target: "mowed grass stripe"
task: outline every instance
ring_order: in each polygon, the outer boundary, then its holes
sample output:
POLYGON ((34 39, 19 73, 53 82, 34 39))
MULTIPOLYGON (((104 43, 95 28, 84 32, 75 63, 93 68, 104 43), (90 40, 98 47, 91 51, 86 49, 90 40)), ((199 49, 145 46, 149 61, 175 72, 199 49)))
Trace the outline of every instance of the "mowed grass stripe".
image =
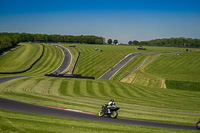
MULTIPOLYGON (((19 85, 23 83, 27 80, 29 79, 26 79, 22 80, 16 79, 12 81, 12 84, 7 84, 7 85, 3 87, 3 92, 10 92, 14 91, 14 89, 12 89, 19 85)), ((9 80, 8 83, 10 82, 9 80)))
POLYGON ((48 46, 46 57, 45 56, 46 60, 42 62, 42 65, 43 67, 39 67, 41 68, 37 70, 41 72, 41 73, 49 69, 50 68, 55 68, 53 66, 55 62, 56 58, 56 56, 52 56, 53 54, 51 53, 56 53, 56 47, 55 49, 53 46, 49 47, 48 46), (49 66, 47 67, 44 66, 49 66))
POLYGON ((117 83, 108 82, 109 86, 112 88, 112 92, 118 97, 126 97, 126 95, 124 95, 123 90, 119 87, 117 83))
POLYGON ((104 83, 99 82, 98 84, 99 88, 99 92, 101 95, 102 96, 106 96, 107 94, 106 93, 106 89, 104 83))
POLYGON ((38 59, 42 52, 42 46, 38 44, 28 44, 22 43, 23 46, 13 51, 12 51, 5 55, 1 57, 0 58, 0 71, 3 72, 13 72, 20 71, 24 70, 28 68, 38 59))
POLYGON ((130 97, 132 97, 133 96, 130 90, 129 91, 127 87, 120 84, 118 84, 119 88, 122 89, 123 92, 125 96, 130 97))
POLYGON ((144 89, 142 86, 137 86, 137 87, 139 90, 142 90, 140 92, 141 95, 144 95, 145 97, 148 97, 148 98, 154 98, 155 97, 159 99, 161 98, 164 97, 162 96, 162 93, 159 93, 159 92, 158 93, 156 91, 152 89, 151 91, 150 89, 144 89), (161 97, 162 96, 162 97, 161 97))
POLYGON ((29 80, 27 84, 26 85, 28 84, 28 87, 25 87, 23 90, 27 93, 33 93, 34 92, 33 89, 38 83, 40 81, 36 80, 29 80))
POLYGON ((16 86, 14 90, 16 91, 14 92, 20 92, 23 93, 21 92, 26 92, 26 90, 30 89, 32 85, 32 84, 36 85, 36 81, 34 80, 32 80, 24 79, 24 83, 23 81, 19 86, 16 86))
POLYGON ((141 97, 139 98, 143 97, 146 97, 146 94, 143 93, 143 89, 140 89, 137 87, 138 88, 134 88, 134 93, 136 97, 141 97))
POLYGON ((50 87, 49 94, 52 95, 58 96, 59 94, 59 90, 61 90, 57 88, 60 88, 62 81, 60 80, 56 80, 52 79, 51 82, 52 80, 52 85, 50 87))
POLYGON ((49 89, 51 85, 51 81, 46 80, 42 80, 39 82, 38 83, 33 89, 35 93, 45 94, 48 95, 49 93, 49 89))
POLYGON ((59 64, 59 66, 60 66, 64 58, 64 56, 61 50, 62 49, 60 49, 56 47, 57 48, 53 47, 52 46, 53 51, 50 53, 56 53, 56 56, 53 54, 50 56, 54 58, 52 58, 53 62, 52 60, 51 64, 49 64, 49 68, 56 68, 57 69, 59 64))
POLYGON ((149 120, 173 122, 178 123, 188 123, 192 124, 194 122, 194 118, 198 116, 199 112, 199 103, 194 104, 196 105, 190 104, 199 100, 199 96, 197 93, 181 91, 161 89, 155 88, 146 87, 113 81, 109 81, 110 85, 107 80, 96 80, 72 79, 68 79, 48 77, 28 77, 26 78, 19 79, 12 81, 6 82, 0 85, 0 96, 31 103, 36 103, 40 105, 50 106, 55 106, 62 107, 67 106, 67 108, 77 109, 81 110, 98 112, 103 104, 107 103, 111 98, 115 99, 117 106, 122 107, 119 111, 120 117, 149 120), (54 92, 59 92, 59 94, 51 94, 53 85, 56 89, 54 82, 56 82, 57 88, 54 92), (15 86, 9 86, 9 93, 5 88, 11 84, 15 86), (87 90, 89 87, 95 95, 87 90), (129 91, 124 94, 124 88, 125 88, 129 91), (174 117, 174 119, 168 119, 168 113, 170 117, 174 117), (97 86, 97 90, 94 91, 95 86, 97 86), (157 91, 159 95, 154 95, 157 91), (127 95, 128 92, 131 95, 127 95), (184 115, 184 117, 180 116, 184 115))
POLYGON ((100 82, 92 82, 92 89, 95 97, 96 95, 98 97, 103 96, 100 92, 100 84, 99 86, 100 82))
POLYGON ((35 64, 31 70, 23 74, 30 75, 39 75, 43 74, 42 75, 46 73, 50 73, 51 72, 59 67, 63 59, 63 55, 61 50, 54 46, 49 45, 45 45, 45 50, 44 55, 39 62, 35 64))
POLYGON ((80 92, 81 96, 90 96, 92 95, 88 94, 87 89, 88 88, 87 85, 87 80, 85 80, 83 79, 80 84, 80 92))
POLYGON ((84 75, 92 76, 99 75, 95 77, 98 77, 102 75, 102 74, 110 68, 117 63, 117 61, 113 63, 107 59, 107 57, 111 58, 113 57, 112 53, 104 53, 104 55, 101 55, 98 53, 96 53, 100 55, 94 55, 93 56, 93 52, 91 56, 90 54, 90 56, 86 54, 86 56, 80 56, 80 61, 82 58, 86 59, 79 62, 78 61, 79 66, 77 64, 77 68, 78 67, 81 66, 78 73, 84 73, 84 75))
POLYGON ((108 91, 108 94, 107 95, 114 97, 121 97, 121 96, 117 91, 113 85, 113 84, 109 82, 105 82, 105 83, 107 87, 106 87, 108 91))
POLYGON ((61 82, 60 85, 57 86, 61 86, 59 88, 59 94, 62 95, 69 95, 68 90, 67 92, 68 88, 67 89, 68 85, 68 82, 69 81, 65 80, 61 82))
POLYGON ((81 53, 77 66, 74 72, 75 73, 81 74, 85 76, 93 76, 97 78, 98 78, 104 73, 118 62, 128 54, 134 51, 131 51, 131 49, 134 50, 134 49, 132 46, 131 48, 123 47, 124 48, 123 50, 121 46, 117 47, 116 45, 116 47, 105 45, 94 45, 96 46, 88 45, 76 45, 76 47, 81 53), (95 48, 102 49, 103 51, 104 52, 95 51, 95 48))
MULTIPOLYGON (((56 69, 54 65, 55 65, 56 62, 54 61, 58 59, 58 60, 60 59, 56 57, 58 56, 55 56, 57 47, 46 45, 45 55, 43 59, 44 60, 41 60, 40 64, 37 65, 41 67, 37 67, 32 73, 39 73, 37 72, 42 73, 44 73, 49 70, 50 70, 51 68, 52 72, 54 67, 56 69)), ((58 55, 60 54, 62 53, 58 53, 58 55)))
POLYGON ((155 75, 161 76, 169 80, 189 81, 194 81, 199 82, 200 76, 200 54, 199 52, 191 52, 189 53, 171 54, 169 54, 161 56, 151 64, 148 65, 145 69, 145 71, 152 74, 157 74, 155 75))
POLYGON ((93 90, 93 82, 91 80, 87 80, 89 81, 86 81, 86 90, 89 95, 94 96, 95 96, 93 90))
POLYGON ((75 81, 73 87, 73 94, 76 95, 80 95, 80 81, 76 80, 75 81))
POLYGON ((94 67, 96 66, 100 66, 98 65, 100 61, 101 62, 105 59, 99 59, 99 55, 94 55, 92 54, 90 55, 87 54, 79 57, 82 59, 83 58, 85 59, 80 61, 81 67, 79 70, 80 74, 81 73, 85 72, 85 75, 95 75, 96 73, 96 71, 94 67))

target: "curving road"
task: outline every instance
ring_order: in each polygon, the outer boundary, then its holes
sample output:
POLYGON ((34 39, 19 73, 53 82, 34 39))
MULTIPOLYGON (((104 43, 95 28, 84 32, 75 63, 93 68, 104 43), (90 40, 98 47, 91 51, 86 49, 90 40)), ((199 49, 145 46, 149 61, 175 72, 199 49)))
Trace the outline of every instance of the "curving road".
POLYGON ((57 45, 57 47, 58 47, 63 51, 64 57, 62 64, 58 67, 60 68, 58 68, 52 72, 52 73, 56 71, 59 71, 60 73, 64 71, 66 69, 67 69, 70 64, 72 59, 71 60, 72 56, 70 52, 67 48, 63 47, 64 46, 57 45))
POLYGON ((116 73, 124 66, 132 59, 138 55, 142 53, 133 53, 126 56, 126 57, 119 62, 105 73, 99 78, 101 79, 109 79, 116 73))
MULTIPOLYGON (((156 122, 145 121, 126 119, 113 119, 109 118, 99 117, 96 115, 89 114, 77 112, 75 112, 67 110, 63 110, 49 107, 41 106, 33 104, 26 103, 8 99, 0 97, 0 109, 4 109, 18 112, 22 112, 27 113, 44 115, 60 117, 77 119, 95 121, 106 122, 113 123, 126 124, 133 125, 148 126, 155 127, 170 128, 175 129, 194 130, 198 130, 194 127, 196 126, 183 125, 175 124, 164 123, 156 122)), ((21 76, 16 76, 14 77, 6 77, 0 78, 0 83, 1 83, 14 79, 23 77, 21 76)))

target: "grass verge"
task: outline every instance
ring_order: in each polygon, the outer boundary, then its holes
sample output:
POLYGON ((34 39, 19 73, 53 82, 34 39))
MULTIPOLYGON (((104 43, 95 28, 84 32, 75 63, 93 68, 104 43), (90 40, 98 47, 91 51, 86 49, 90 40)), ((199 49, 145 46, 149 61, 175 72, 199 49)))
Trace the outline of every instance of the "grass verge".
POLYGON ((160 133, 160 132, 165 133, 173 132, 174 133, 195 133, 196 131, 179 130, 173 129, 160 128, 150 127, 137 126, 133 125, 128 125, 109 123, 97 122, 81 120, 70 119, 66 118, 62 118, 47 116, 30 114, 14 112, 10 111, 2 110, 0 110, 0 116, 1 120, 0 127, 0 132, 3 133, 14 133, 18 132, 23 133, 36 133, 40 132, 51 133, 64 133, 68 132, 79 133, 95 133, 93 132, 103 133, 107 132, 114 133, 130 132, 141 133, 145 133, 149 132, 160 133))

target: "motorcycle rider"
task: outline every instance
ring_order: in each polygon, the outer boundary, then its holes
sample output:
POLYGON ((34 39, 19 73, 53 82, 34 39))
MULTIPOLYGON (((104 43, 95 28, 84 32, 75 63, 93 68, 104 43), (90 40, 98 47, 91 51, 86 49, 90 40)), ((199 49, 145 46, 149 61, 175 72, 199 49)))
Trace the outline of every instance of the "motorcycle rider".
POLYGON ((111 99, 109 103, 107 105, 108 113, 111 113, 110 109, 115 108, 116 107, 115 103, 113 99, 111 99))

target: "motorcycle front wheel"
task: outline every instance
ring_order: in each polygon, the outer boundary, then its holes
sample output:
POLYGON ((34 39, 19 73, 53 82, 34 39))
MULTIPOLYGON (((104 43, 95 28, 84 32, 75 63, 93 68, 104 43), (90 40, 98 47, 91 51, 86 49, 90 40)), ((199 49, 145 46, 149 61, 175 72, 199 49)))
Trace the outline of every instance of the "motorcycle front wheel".
POLYGON ((198 123, 197 121, 196 128, 200 130, 200 120, 198 123))
POLYGON ((116 111, 112 111, 111 116, 111 118, 117 118, 118 114, 118 112, 116 111))
POLYGON ((102 111, 99 112, 99 117, 103 117, 104 116, 104 112, 102 111))

